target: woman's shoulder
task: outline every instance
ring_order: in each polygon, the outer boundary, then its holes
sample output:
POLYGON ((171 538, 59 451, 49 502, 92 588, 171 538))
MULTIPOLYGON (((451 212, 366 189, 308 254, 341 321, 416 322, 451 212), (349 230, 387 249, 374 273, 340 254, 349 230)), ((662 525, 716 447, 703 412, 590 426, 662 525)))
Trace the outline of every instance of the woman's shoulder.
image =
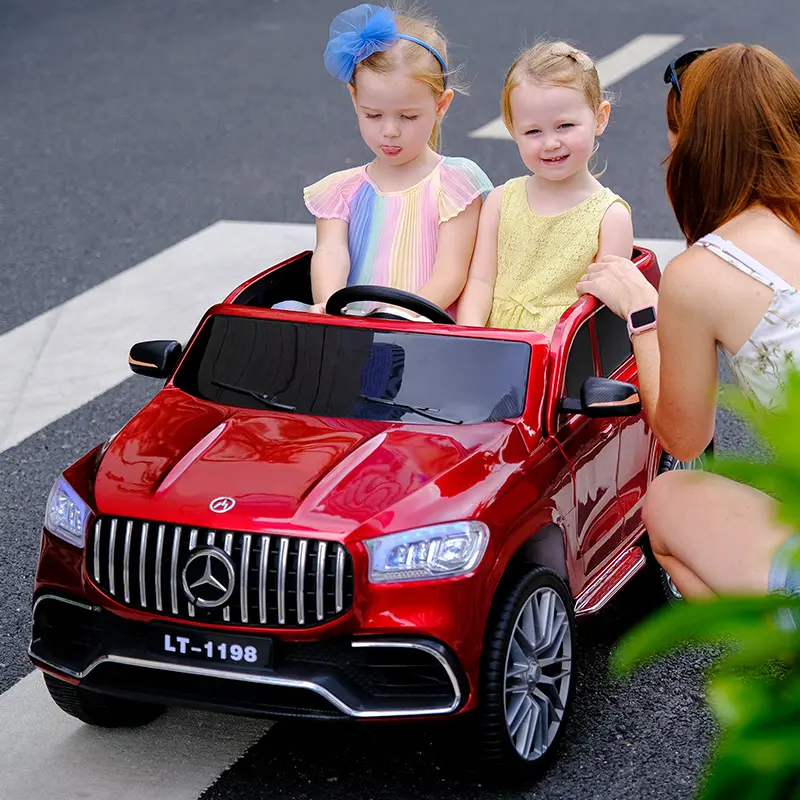
POLYGON ((662 274, 659 291, 660 297, 667 298, 670 303, 680 306, 686 310, 705 310, 705 314, 714 305, 713 301, 725 279, 725 265, 704 247, 689 247, 661 266, 662 274))
POLYGON ((315 217, 328 219, 333 218, 349 221, 349 214, 348 203, 359 187, 367 180, 365 167, 362 165, 333 173, 320 179, 303 190, 304 202, 308 209, 315 217))

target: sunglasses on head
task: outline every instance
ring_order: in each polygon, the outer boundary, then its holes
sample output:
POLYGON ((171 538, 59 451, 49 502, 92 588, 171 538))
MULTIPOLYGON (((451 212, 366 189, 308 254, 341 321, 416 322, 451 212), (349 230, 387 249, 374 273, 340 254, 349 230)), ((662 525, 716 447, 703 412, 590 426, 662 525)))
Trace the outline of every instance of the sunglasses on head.
POLYGON ((681 95, 680 78, 684 71, 698 58, 702 55, 715 49, 713 46, 708 48, 696 49, 687 52, 671 61, 667 67, 664 74, 664 83, 671 84, 674 88, 679 99, 681 95))

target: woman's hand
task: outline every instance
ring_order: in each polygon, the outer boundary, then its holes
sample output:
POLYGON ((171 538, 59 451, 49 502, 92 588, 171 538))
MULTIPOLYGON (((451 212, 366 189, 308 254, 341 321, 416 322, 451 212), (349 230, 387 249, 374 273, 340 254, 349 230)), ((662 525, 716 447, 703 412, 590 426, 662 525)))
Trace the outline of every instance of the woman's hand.
POLYGON ((658 301, 658 292, 647 280, 643 274, 630 260, 607 254, 589 266, 587 273, 579 281, 576 286, 579 295, 590 294, 596 297, 613 311, 619 317, 626 319, 631 312, 648 305, 656 305, 658 301))

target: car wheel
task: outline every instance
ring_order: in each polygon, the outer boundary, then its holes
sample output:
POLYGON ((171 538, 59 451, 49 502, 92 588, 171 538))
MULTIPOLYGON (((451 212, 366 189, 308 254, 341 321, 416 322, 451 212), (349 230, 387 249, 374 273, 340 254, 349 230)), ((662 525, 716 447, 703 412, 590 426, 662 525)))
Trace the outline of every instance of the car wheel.
POLYGON ((89 692, 45 673, 44 677, 46 685, 52 699, 63 711, 87 724, 103 727, 138 727, 153 721, 166 709, 162 706, 138 702, 89 692))
POLYGON ((565 584, 552 570, 536 566, 512 583, 501 598, 487 632, 482 667, 478 721, 484 766, 500 776, 534 777, 552 757, 567 719, 574 689, 574 655, 575 627, 572 596, 565 584))

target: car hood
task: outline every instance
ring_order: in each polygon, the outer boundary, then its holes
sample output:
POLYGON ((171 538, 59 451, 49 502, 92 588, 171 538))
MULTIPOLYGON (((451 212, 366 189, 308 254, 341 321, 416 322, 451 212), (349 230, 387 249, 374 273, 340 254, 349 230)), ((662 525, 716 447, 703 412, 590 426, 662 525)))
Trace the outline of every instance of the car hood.
MULTIPOLYGON (((94 487, 99 514, 149 519, 221 530, 282 530, 344 533, 373 518, 477 454, 499 451, 514 428, 505 422, 476 425, 412 425, 349 419, 335 419, 217 406, 196 399, 174 389, 165 389, 113 439, 101 462, 94 487), (222 513, 215 513, 209 506, 215 498, 230 498, 236 503, 222 513)), ((479 481, 479 469, 468 471, 479 481)))

